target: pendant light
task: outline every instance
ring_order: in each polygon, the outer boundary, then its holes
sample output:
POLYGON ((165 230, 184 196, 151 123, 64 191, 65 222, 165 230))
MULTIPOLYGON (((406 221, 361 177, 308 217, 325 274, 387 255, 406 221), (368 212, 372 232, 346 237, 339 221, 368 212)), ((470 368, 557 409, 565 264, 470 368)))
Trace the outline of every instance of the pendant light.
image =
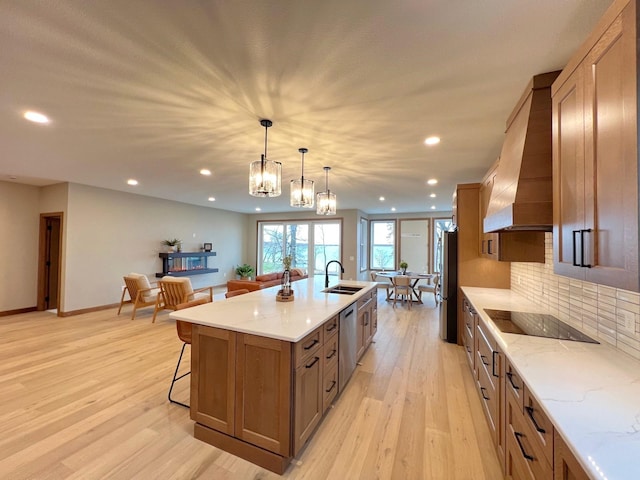
POLYGON ((291 189, 290 194, 290 203, 291 207, 314 208, 314 181, 310 180, 304 178, 304 155, 308 152, 308 148, 299 148, 298 150, 301 154, 301 175, 300 179, 291 180, 290 185, 291 189))
POLYGON ((336 215, 336 195, 330 192, 328 184, 328 173, 331 167, 324 167, 325 172, 326 190, 325 192, 319 192, 317 195, 317 208, 316 213, 319 215, 336 215))
POLYGON ((261 155, 261 160, 252 162, 250 166, 249 192, 251 196, 261 197, 275 197, 281 195, 281 170, 282 166, 280 162, 270 161, 267 157, 267 134, 268 128, 272 126, 273 122, 267 119, 263 119, 259 122, 265 129, 265 139, 264 154, 261 155))

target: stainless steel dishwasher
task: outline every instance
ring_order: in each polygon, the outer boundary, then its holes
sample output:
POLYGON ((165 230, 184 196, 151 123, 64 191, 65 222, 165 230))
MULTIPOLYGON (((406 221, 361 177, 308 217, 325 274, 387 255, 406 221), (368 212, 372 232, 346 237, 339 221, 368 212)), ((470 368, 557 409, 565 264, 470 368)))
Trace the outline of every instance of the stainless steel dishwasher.
POLYGON ((340 324, 339 337, 339 391, 342 391, 347 382, 355 369, 356 365, 357 341, 357 307, 355 302, 340 312, 339 317, 340 324))

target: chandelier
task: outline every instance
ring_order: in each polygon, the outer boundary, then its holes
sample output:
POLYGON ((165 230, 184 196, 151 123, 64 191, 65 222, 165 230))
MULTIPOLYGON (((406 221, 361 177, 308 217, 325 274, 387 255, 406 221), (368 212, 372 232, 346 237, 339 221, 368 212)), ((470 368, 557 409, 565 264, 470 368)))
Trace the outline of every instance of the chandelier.
POLYGON ((281 175, 282 163, 268 160, 267 155, 267 134, 268 128, 272 126, 273 122, 267 119, 263 119, 259 122, 265 129, 265 139, 264 154, 261 155, 261 160, 252 162, 250 166, 249 192, 251 196, 261 197, 275 197, 281 195, 281 175))
POLYGON ((299 148, 298 150, 301 154, 301 175, 300 179, 291 180, 290 184, 291 188, 290 195, 290 203, 291 207, 314 208, 314 180, 309 180, 304 178, 304 155, 308 152, 308 148, 299 148))
POLYGON ((331 167, 324 166, 325 173, 326 191, 324 192, 318 192, 316 201, 317 203, 317 208, 316 213, 319 215, 336 215, 336 195, 330 192, 328 184, 328 173, 331 167))

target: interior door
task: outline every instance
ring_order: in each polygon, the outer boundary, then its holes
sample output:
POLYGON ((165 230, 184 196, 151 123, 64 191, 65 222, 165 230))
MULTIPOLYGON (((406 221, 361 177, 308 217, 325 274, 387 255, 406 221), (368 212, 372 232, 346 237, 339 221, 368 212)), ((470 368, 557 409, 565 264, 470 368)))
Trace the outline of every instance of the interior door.
POLYGON ((61 256, 62 234, 62 213, 56 213, 52 214, 42 214, 40 221, 40 242, 39 267, 38 310, 58 309, 59 305, 60 293, 61 256))

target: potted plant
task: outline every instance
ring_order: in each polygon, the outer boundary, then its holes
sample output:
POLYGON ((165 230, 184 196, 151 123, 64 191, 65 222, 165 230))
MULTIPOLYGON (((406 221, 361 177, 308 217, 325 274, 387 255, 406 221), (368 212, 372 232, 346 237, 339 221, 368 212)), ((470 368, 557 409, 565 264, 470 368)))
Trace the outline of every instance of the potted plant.
POLYGON ((251 265, 247 264, 242 264, 244 265, 237 266, 235 270, 235 273, 240 276, 242 280, 250 280, 255 271, 253 267, 251 265))
POLYGON ((405 275, 408 267, 408 263, 404 261, 401 261, 399 265, 402 271, 402 274, 405 275))
POLYGON ((168 247, 167 250, 170 253, 181 250, 181 240, 175 238, 173 239, 167 239, 162 241, 162 245, 168 247))

